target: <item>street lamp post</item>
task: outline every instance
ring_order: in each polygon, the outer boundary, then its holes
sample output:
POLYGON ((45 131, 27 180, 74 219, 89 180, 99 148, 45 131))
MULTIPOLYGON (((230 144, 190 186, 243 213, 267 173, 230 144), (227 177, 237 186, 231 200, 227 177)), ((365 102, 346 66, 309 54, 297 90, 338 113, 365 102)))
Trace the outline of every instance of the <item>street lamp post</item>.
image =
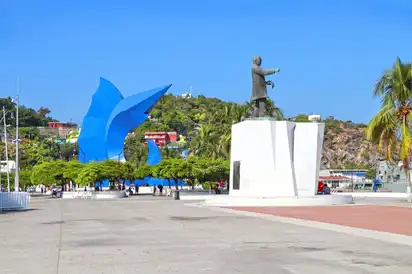
POLYGON ((17 94, 16 101, 16 162, 15 181, 15 191, 19 191, 19 97, 17 94))
POLYGON ((9 169, 8 152, 7 134, 7 128, 5 114, 5 109, 3 105, 3 121, 4 129, 5 147, 5 153, 6 161, 7 171, 6 169, 7 175, 7 191, 10 192, 10 180, 9 169))

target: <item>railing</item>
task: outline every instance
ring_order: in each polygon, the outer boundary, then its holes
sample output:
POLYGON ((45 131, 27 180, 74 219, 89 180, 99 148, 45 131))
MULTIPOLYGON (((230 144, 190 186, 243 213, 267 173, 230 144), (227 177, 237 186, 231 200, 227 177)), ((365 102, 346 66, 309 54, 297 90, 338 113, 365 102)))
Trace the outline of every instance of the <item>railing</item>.
POLYGON ((0 211, 5 210, 23 210, 28 208, 30 200, 30 194, 26 192, 0 192, 0 211))

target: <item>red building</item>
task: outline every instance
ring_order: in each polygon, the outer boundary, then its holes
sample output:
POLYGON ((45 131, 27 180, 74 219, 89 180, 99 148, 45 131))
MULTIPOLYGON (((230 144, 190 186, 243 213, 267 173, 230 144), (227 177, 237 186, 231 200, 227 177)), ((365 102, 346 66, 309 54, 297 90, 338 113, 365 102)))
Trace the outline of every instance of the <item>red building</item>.
POLYGON ((159 147, 163 147, 168 143, 177 141, 177 133, 175 132, 145 132, 145 141, 146 143, 148 139, 151 139, 155 141, 155 142, 159 147))
POLYGON ((76 127, 76 125, 72 123, 60 122, 49 122, 48 125, 49 128, 72 128, 76 127))

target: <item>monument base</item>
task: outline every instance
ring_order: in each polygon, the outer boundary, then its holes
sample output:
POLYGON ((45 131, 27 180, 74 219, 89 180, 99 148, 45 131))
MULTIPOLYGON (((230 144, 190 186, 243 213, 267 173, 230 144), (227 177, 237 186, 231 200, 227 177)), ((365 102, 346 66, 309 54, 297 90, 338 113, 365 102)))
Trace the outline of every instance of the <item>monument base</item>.
POLYGON ((206 199, 204 204, 208 206, 231 207, 282 207, 305 206, 321 206, 342 205, 353 204, 353 197, 350 195, 314 195, 312 196, 302 196, 280 197, 251 197, 229 196, 214 196, 214 198, 206 199))
POLYGON ((84 191, 78 191, 74 192, 63 192, 62 194, 62 198, 67 199, 113 199, 124 198, 128 197, 127 193, 124 191, 117 192, 117 191, 98 192, 84 191))
POLYGON ((230 187, 229 196, 252 197, 275 197, 312 196, 317 194, 319 171, 324 131, 324 123, 297 123, 286 121, 274 121, 267 119, 260 120, 246 120, 232 126, 231 159, 230 187))

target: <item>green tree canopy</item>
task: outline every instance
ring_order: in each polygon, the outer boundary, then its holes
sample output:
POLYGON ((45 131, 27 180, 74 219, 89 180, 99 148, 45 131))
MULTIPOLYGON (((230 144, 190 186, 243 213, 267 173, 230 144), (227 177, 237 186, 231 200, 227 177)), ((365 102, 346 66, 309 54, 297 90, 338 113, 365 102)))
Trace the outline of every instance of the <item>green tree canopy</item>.
MULTIPOLYGON (((400 157, 403 162, 404 169, 409 186, 412 187, 409 174, 409 158, 411 146, 411 133, 410 135, 412 116, 412 62, 404 63, 398 57, 392 68, 383 74, 375 86, 374 95, 380 97, 382 103, 381 108, 375 116, 371 120, 366 130, 366 138, 372 142, 379 144, 379 148, 384 151, 387 160, 391 161, 397 147, 400 151, 400 157)), ((412 196, 409 194, 409 201, 412 202, 412 196)))

